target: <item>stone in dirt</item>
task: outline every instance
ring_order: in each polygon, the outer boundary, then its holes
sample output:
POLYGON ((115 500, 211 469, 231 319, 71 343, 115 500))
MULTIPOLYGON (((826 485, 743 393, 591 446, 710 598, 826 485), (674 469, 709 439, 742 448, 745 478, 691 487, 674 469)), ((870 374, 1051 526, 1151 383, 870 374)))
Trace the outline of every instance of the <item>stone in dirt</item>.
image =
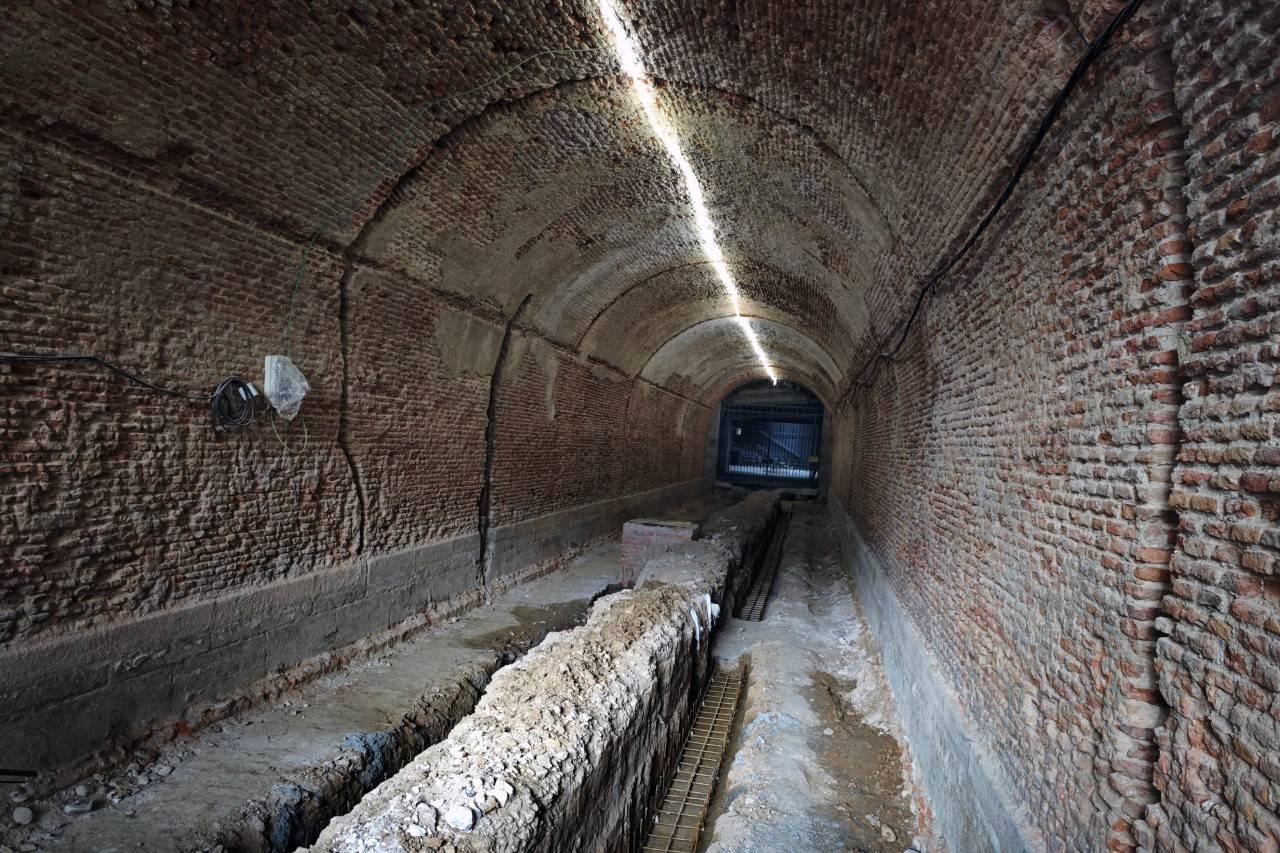
POLYGON ((69 815, 79 815, 86 814, 92 811, 94 807, 93 801, 86 798, 71 800, 63 806, 63 811, 69 815))
POLYGON ((27 825, 33 822, 34 818, 34 812, 28 807, 22 806, 15 809, 12 813, 12 819, 15 824, 22 825, 27 825))
POLYGON ((469 832, 474 825, 474 815, 470 808, 463 806, 454 806, 445 813, 445 821, 452 827, 460 831, 469 832))
POLYGON ((437 822, 438 814, 436 809, 432 806, 426 803, 418 803, 415 808, 415 822, 416 824, 429 830, 434 830, 437 822))

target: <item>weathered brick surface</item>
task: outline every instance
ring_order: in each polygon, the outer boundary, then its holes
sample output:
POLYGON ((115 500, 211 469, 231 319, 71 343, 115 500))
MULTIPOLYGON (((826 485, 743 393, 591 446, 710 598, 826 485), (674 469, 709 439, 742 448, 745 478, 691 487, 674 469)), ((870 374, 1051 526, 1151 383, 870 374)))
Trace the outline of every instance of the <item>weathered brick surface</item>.
POLYGON ((1171 20, 1178 100, 1187 127, 1188 199, 1196 279, 1183 347, 1184 400, 1179 419, 1183 434, 1170 500, 1178 518, 1179 540, 1171 561, 1172 584, 1164 603, 1157 666, 1170 714, 1159 738, 1160 756, 1155 779, 1162 799, 1150 818, 1153 846, 1169 850, 1216 849, 1275 850, 1280 843, 1280 522, 1280 218, 1280 153, 1280 57, 1273 42, 1280 29, 1280 6, 1266 2, 1187 4, 1185 15, 1171 20))
MULTIPOLYGON (((698 477, 709 409, 704 403, 577 352, 538 325, 523 326, 498 384, 493 448, 485 445, 487 396, 511 305, 439 277, 459 268, 450 256, 425 273, 407 255, 385 264, 377 253, 378 228, 394 217, 394 203, 370 218, 401 172, 337 219, 311 253, 299 284, 293 354, 313 385, 302 418, 285 437, 297 453, 286 453, 264 422, 237 436, 214 439, 206 405, 157 397, 92 369, 0 366, 0 642, 15 655, 30 649, 33 673, 5 678, 4 691, 59 704, 48 720, 66 721, 58 743, 32 740, 31 715, 6 721, 5 753, 13 764, 66 760, 222 691, 406 617, 407 609, 452 597, 481 550, 475 536, 487 454, 493 488, 490 560, 509 576, 655 507, 627 499, 698 477), (140 617, 183 613, 167 647, 140 653, 127 626, 140 617), (102 660, 83 659, 83 629, 123 630, 103 637, 102 660), (291 584, 302 577, 316 577, 313 601, 299 600, 291 584), (94 725, 79 725, 85 701, 107 706, 94 725), (234 612, 209 623, 205 603, 225 601, 234 612)), ((2 237, 0 320, 6 352, 92 352, 165 385, 202 392, 232 372, 259 380, 262 356, 283 348, 284 317, 309 234, 323 207, 343 200, 404 125, 405 110, 374 90, 387 86, 380 63, 344 55, 331 27, 359 29, 344 12, 331 19, 304 6, 142 10, 51 4, 3 9, 2 237), (222 62, 240 49, 263 50, 245 65, 222 62)), ((422 127, 429 140, 485 103, 477 99, 422 127)), ((561 279, 526 267, 541 302, 561 279)), ((453 222, 486 216, 455 193, 453 222)), ((450 52, 466 85, 487 71, 450 52)), ((406 32, 399 19, 379 39, 406 32)), ((420 141, 405 161, 423 158, 420 141)))
POLYGON ((974 735, 998 761, 1029 837, 1065 849, 1273 849, 1280 837, 1276 773, 1277 601, 1272 576, 1277 545, 1274 367, 1277 301, 1275 193, 1276 61, 1263 45, 1278 25, 1272 4, 1166 4, 1147 10, 1072 102, 1039 163, 992 234, 932 302, 907 347, 870 390, 852 393, 842 409, 837 474, 841 498, 861 523, 959 700, 974 735))
MULTIPOLYGON (((324 567, 355 557, 423 544, 474 531, 484 454, 485 408, 501 327, 491 316, 474 316, 378 270, 356 269, 343 284, 341 265, 313 259, 299 302, 300 361, 313 386, 304 410, 306 448, 297 457, 286 454, 265 423, 246 434, 215 440, 204 404, 178 402, 133 389, 103 373, 21 366, 3 368, 5 456, 13 474, 4 493, 3 537, 6 547, 0 627, 6 640, 114 620, 324 567)), ((0 315, 14 350, 91 352, 136 369, 156 383, 200 391, 232 371, 257 379, 264 350, 277 350, 287 285, 297 265, 298 247, 138 188, 92 167, 76 167, 58 150, 4 138, 15 200, 6 238, 16 250, 0 315)), ((530 367, 500 384, 495 465, 500 524, 693 478, 707 415, 704 407, 621 375, 602 380, 567 355, 544 347, 550 379, 530 367)), ((296 449, 304 440, 297 426, 287 437, 296 449)))
POLYGON ((672 482, 699 476, 699 451, 691 442, 702 441, 706 407, 614 373, 602 371, 565 357, 537 341, 526 347, 523 341, 513 349, 512 381, 503 387, 496 418, 505 427, 499 434, 493 464, 501 476, 495 483, 495 523, 508 523, 617 494, 650 489, 672 482), (692 424, 683 424, 690 407, 705 413, 692 424))
POLYGON ((1183 127, 1171 90, 1167 49, 1150 12, 1134 23, 1073 99, 1034 168, 990 235, 929 303, 926 315, 897 361, 881 370, 874 386, 847 399, 836 436, 857 436, 857 443, 838 442, 838 493, 860 522, 959 700, 974 735, 997 762, 1029 837, 1063 850, 1133 849, 1135 823, 1153 800, 1154 731, 1165 715, 1153 672, 1156 617, 1166 588, 1174 525, 1167 509, 1168 484, 1177 442, 1179 334, 1187 317, 1191 273, 1184 215, 1183 127))
POLYGON ((359 270, 349 284, 347 371, 350 383, 343 413, 348 433, 344 436, 363 498, 363 545, 370 552, 407 547, 426 541, 475 532, 485 450, 484 429, 490 380, 502 332, 500 325, 475 319, 444 304, 428 291, 408 285, 403 279, 375 270, 359 270))
MULTIPOLYGON (((229 372, 257 376, 262 355, 279 348, 293 279, 312 233, 321 235, 300 282, 294 354, 311 380, 305 453, 290 456, 263 430, 214 441, 202 408, 157 398, 92 372, 0 367, 0 639, 12 647, 330 572, 394 601, 417 582, 419 555, 447 553, 450 595, 484 548, 500 570, 542 558, 628 508, 627 497, 697 477, 713 404, 758 372, 694 235, 680 185, 605 50, 544 57, 489 87, 427 107, 434 98, 471 89, 542 48, 606 48, 593 4, 76 3, 54 0, 0 7, 0 319, 4 349, 93 351, 167 385, 204 389, 229 372), (492 543, 474 541, 487 500, 492 543), (491 384, 497 426, 485 441, 491 384)), ((1038 834, 1058 847, 1265 848, 1276 841, 1276 480, 1277 195, 1275 3, 1150 1, 1078 92, 1010 209, 930 304, 908 347, 871 390, 848 393, 852 375, 907 315, 915 284, 959 243, 1082 49, 1119 3, 737 3, 702 5, 639 0, 624 7, 706 194, 743 303, 784 377, 804 383, 838 411, 836 485, 1038 834)), ((375 622, 395 607, 326 593, 375 622)), ((261 638, 244 666, 277 664, 261 638)))
MULTIPOLYGON (((7 640, 92 622, 136 616, 194 596, 213 595, 346 559, 356 553, 355 496, 338 446, 338 269, 323 260, 314 265, 299 316, 313 354, 306 422, 311 439, 303 465, 285 455, 270 432, 255 431, 254 440, 217 440, 209 427, 208 404, 161 398, 94 370, 0 366, 0 429, 5 483, 0 494, 0 638, 7 640)), ((4 280, 0 314, 6 349, 30 352, 88 352, 133 368, 160 385, 206 391, 224 374, 260 375, 263 342, 278 341, 278 316, 288 292, 261 283, 287 280, 297 260, 290 247, 270 235, 141 188, 52 147, 0 135, 0 154, 7 164, 4 280)))

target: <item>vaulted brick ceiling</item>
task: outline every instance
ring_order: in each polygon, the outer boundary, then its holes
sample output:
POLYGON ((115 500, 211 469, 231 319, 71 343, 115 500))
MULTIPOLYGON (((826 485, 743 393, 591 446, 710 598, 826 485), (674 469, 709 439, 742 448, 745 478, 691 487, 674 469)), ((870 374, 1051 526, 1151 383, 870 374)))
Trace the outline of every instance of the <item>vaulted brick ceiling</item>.
MULTIPOLYGON (((49 18, 3 28, 44 37, 3 44, 10 113, 81 127, 85 149, 112 149, 136 158, 176 192, 290 236, 317 233, 321 248, 369 258, 409 287, 433 288, 507 316, 530 294, 522 321, 556 343, 631 374, 706 395, 760 373, 743 338, 721 319, 732 312, 698 244, 682 183, 645 121, 616 62, 593 2, 552 2, 295 4, 253 2, 74 13, 18 3, 2 12, 8 18, 49 18), (541 57, 494 84, 423 109, 430 101, 473 89, 538 50, 580 50, 541 57)), ((921 276, 932 270, 990 203, 990 190, 1083 45, 1082 34, 1106 14, 1102 3, 1085 3, 1075 19, 1055 2, 786 2, 662 3, 619 3, 659 87, 659 98, 706 190, 721 245, 743 292, 743 306, 783 375, 808 384, 830 401, 905 314, 921 276)), ((262 281, 287 293, 290 281, 262 281)))

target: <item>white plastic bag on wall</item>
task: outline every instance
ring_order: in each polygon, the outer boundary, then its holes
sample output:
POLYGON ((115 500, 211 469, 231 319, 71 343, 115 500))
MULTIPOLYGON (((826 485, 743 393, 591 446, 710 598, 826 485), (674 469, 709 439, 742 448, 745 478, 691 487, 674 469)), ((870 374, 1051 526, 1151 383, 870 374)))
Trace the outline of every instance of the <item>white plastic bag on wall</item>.
POLYGON ((268 355, 265 359, 265 393, 269 402, 279 415, 287 420, 291 420, 297 415, 304 397, 310 387, 306 378, 289 357, 281 355, 268 355))

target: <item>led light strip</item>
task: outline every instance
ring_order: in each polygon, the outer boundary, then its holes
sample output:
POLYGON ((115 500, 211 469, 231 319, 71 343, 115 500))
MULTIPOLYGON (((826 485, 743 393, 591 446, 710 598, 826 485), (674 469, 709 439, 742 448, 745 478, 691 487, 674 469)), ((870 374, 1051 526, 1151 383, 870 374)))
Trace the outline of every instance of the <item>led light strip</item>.
POLYGON ((629 78, 651 128, 684 178, 686 191, 694 211, 696 227, 702 248, 721 282, 733 308, 733 314, 764 371, 776 385, 778 378, 749 320, 741 314, 739 289, 727 266, 715 237, 715 230, 705 205, 702 187, 690 163, 680 148, 678 137, 659 112, 655 93, 635 45, 628 34, 611 0, 597 0, 598 7, 613 37, 613 45, 621 68, 629 78))

